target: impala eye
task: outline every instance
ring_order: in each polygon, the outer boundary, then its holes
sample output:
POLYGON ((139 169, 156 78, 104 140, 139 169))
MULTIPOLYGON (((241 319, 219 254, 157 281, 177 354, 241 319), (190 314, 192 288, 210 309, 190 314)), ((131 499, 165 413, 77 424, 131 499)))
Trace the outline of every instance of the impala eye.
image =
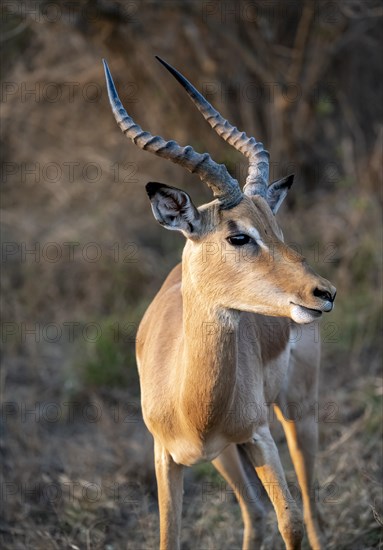
POLYGON ((231 245, 236 246, 242 246, 248 244, 251 240, 251 239, 248 235, 242 234, 238 234, 240 235, 231 236, 227 238, 227 240, 231 245))

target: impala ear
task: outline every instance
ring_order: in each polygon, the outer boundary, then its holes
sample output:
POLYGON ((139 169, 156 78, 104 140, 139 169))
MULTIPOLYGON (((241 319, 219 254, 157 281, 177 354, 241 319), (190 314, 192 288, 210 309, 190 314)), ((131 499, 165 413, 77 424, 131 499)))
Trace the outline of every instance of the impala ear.
POLYGON ((293 182, 294 178, 294 173, 283 178, 273 182, 268 186, 267 191, 267 201, 273 213, 276 214, 293 182))
POLYGON ((160 224, 168 229, 181 231, 187 238, 193 239, 199 235, 201 225, 200 214, 192 202, 190 196, 185 192, 179 189, 155 182, 149 182, 146 186, 146 190, 150 199, 153 213, 155 218, 160 224))

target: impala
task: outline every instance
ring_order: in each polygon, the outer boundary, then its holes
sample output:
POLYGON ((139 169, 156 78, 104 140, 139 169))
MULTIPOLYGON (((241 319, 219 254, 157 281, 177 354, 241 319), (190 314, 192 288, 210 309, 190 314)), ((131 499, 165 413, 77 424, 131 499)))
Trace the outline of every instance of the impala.
POLYGON ((293 181, 293 175, 269 184, 269 156, 263 145, 228 123, 184 77, 164 61, 160 60, 182 85, 211 127, 226 141, 249 159, 248 175, 243 191, 224 165, 216 164, 207 153, 199 154, 190 146, 184 147, 142 130, 127 113, 119 99, 108 66, 104 63, 109 98, 116 121, 124 134, 140 148, 177 163, 198 176, 213 191, 214 201, 196 208, 187 192, 161 183, 150 182, 146 186, 155 219, 165 228, 182 232, 186 238, 181 263, 173 269, 144 315, 137 334, 137 355, 144 422, 153 436, 160 517, 160 548, 179 549, 184 467, 210 460, 235 492, 241 508, 244 524, 243 549, 259 548, 263 538, 264 507, 257 497, 249 498, 256 479, 260 480, 276 512, 278 527, 287 549, 300 549, 303 530, 301 512, 290 494, 276 446, 269 429, 267 404, 274 403, 285 433, 302 494, 305 525, 312 548, 322 548, 312 489, 315 452, 317 445, 317 424, 309 409, 317 397, 319 350, 311 329, 302 325, 318 320, 323 312, 331 312, 336 291, 330 282, 316 274, 302 257, 285 244, 275 216, 293 181), (300 403, 302 418, 293 422, 283 415, 289 402, 300 403), (292 347, 290 333, 296 322, 301 325, 299 340, 292 347))

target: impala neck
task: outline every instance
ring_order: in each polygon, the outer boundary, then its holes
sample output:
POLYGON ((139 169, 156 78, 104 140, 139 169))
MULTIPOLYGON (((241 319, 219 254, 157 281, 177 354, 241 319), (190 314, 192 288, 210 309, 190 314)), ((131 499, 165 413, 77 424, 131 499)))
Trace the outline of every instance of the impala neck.
POLYGON ((183 306, 183 325, 184 347, 183 367, 181 390, 181 402, 187 416, 191 413, 200 431, 207 431, 213 428, 218 419, 222 420, 223 409, 230 407, 233 397, 236 384, 237 364, 237 328, 240 314, 238 311, 221 309, 212 306, 193 284, 187 266, 183 266, 182 288, 183 306))

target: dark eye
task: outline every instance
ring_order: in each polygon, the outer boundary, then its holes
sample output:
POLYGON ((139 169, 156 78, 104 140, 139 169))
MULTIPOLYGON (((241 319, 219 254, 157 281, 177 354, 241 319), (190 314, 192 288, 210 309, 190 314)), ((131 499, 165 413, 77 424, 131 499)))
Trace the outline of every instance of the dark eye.
POLYGON ((242 234, 238 234, 240 235, 231 236, 227 238, 227 240, 231 245, 236 246, 242 246, 249 243, 251 239, 248 235, 242 234))

